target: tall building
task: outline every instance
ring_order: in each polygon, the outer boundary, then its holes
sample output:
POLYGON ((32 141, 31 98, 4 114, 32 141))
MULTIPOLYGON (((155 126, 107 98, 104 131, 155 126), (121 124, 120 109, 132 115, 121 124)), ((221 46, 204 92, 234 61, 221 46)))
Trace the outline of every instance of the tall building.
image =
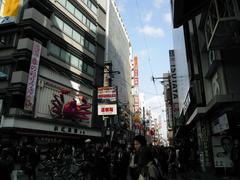
POLYGON ((20 0, 18 1, 13 1, 17 4, 7 4, 11 1, 1 1, 0 34, 0 101, 1 125, 0 130, 3 138, 17 141, 15 142, 26 141, 30 136, 37 140, 41 137, 56 138, 60 138, 79 139, 89 137, 101 137, 101 121, 96 112, 96 87, 103 85, 103 73, 105 42, 106 20, 106 2, 103 0, 56 0, 20 0))
POLYGON ((240 88, 238 81, 240 64, 236 57, 239 57, 240 43, 240 2, 237 0, 207 0, 190 3, 187 1, 183 0, 181 1, 171 1, 173 18, 174 32, 174 49, 176 61, 176 70, 179 81, 177 81, 178 86, 179 108, 180 115, 179 118, 183 123, 179 128, 175 135, 176 144, 200 152, 194 156, 199 162, 203 171, 212 169, 219 173, 224 172, 223 169, 234 169, 232 149, 240 139, 239 133, 240 98, 239 100, 240 88), (229 144, 227 149, 225 143, 229 144))
MULTIPOLYGON (((106 44, 105 69, 107 69, 107 75, 109 79, 109 86, 117 87, 118 103, 118 115, 113 118, 113 125, 117 128, 116 132, 123 130, 120 128, 131 130, 133 108, 132 86, 131 81, 132 81, 131 72, 132 48, 131 43, 122 19, 116 5, 114 0, 107 0, 108 8, 107 12, 109 12, 107 19, 107 21, 106 44)), ((125 134, 126 132, 120 133, 125 134)))

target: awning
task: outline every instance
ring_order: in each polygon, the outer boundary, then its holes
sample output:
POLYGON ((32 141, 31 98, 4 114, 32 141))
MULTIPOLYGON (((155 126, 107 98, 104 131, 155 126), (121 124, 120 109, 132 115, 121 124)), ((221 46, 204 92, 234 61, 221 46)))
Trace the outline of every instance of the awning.
POLYGON ((176 28, 180 27, 182 25, 189 20, 196 16, 204 10, 209 4, 210 0, 171 0, 172 7, 173 21, 173 27, 176 28))

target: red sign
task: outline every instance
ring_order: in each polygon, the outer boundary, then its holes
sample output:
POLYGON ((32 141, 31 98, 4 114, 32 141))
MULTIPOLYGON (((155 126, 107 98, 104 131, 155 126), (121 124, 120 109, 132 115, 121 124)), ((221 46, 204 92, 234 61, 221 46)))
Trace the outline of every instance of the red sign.
POLYGON ((117 113, 117 105, 115 104, 99 104, 98 107, 98 115, 116 115, 117 113))

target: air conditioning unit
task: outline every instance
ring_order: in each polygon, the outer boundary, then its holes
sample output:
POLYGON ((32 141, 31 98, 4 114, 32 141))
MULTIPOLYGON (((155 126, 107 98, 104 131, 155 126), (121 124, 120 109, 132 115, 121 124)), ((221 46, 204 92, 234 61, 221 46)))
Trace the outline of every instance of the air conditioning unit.
POLYGON ((217 61, 221 60, 221 51, 219 50, 210 50, 208 53, 209 66, 213 63, 217 61))

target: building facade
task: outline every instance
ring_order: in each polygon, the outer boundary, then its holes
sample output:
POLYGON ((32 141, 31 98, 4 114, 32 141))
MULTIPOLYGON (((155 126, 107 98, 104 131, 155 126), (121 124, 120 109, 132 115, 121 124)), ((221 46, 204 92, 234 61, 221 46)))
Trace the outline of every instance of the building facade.
POLYGON ((194 5, 183 0, 181 8, 177 3, 172 1, 172 8, 174 31, 179 36, 174 36, 174 49, 176 56, 176 62, 177 76, 180 80, 178 83, 179 105, 180 114, 179 120, 183 121, 183 125, 176 134, 176 140, 187 147, 192 147, 200 153, 194 157, 199 163, 203 170, 213 169, 217 172, 221 173, 223 169, 234 169, 233 148, 237 148, 237 143, 240 139, 239 132, 239 118, 240 113, 239 109, 240 101, 239 97, 240 91, 238 80, 240 65, 238 60, 240 44, 239 42, 240 34, 240 5, 239 1, 235 0, 230 1, 226 0, 220 0, 200 1, 194 5), (182 51, 185 57, 180 59, 177 54, 179 49, 177 44, 184 43, 182 51), (185 85, 181 78, 188 80, 186 88, 180 88, 185 85), (189 8, 194 10, 188 12, 189 8), (188 71, 182 72, 185 68, 188 71), (185 63, 180 63, 184 59, 185 63), (184 91, 186 93, 180 94, 184 91))
MULTIPOLYGON (((19 137, 15 140, 25 141, 28 136, 36 138, 43 136, 79 139, 89 137, 97 138, 102 136, 100 129, 102 123, 96 112, 96 87, 103 85, 103 73, 105 45, 106 17, 106 6, 105 1, 83 0, 72 1, 70 0, 61 0, 27 1, 23 0, 19 2, 18 9, 8 10, 9 14, 1 12, 1 25, 0 36, 1 40, 0 49, 0 68, 1 78, 0 82, 1 122, 1 132, 6 138, 19 137)), ((5 3, 4 8, 2 3, 2 9, 9 8, 5 3)))
POLYGON ((109 82, 104 85, 112 86, 117 88, 117 94, 118 98, 117 102, 118 106, 118 114, 112 118, 112 125, 115 129, 115 134, 119 133, 125 137, 119 135, 118 134, 118 139, 122 138, 128 139, 126 137, 129 133, 127 131, 131 129, 133 109, 132 85, 131 80, 132 82, 131 72, 132 48, 130 40, 123 22, 114 0, 107 0, 108 8, 108 15, 107 19, 108 23, 107 24, 108 28, 106 38, 106 46, 105 67, 106 71, 105 76, 107 76, 109 82))

